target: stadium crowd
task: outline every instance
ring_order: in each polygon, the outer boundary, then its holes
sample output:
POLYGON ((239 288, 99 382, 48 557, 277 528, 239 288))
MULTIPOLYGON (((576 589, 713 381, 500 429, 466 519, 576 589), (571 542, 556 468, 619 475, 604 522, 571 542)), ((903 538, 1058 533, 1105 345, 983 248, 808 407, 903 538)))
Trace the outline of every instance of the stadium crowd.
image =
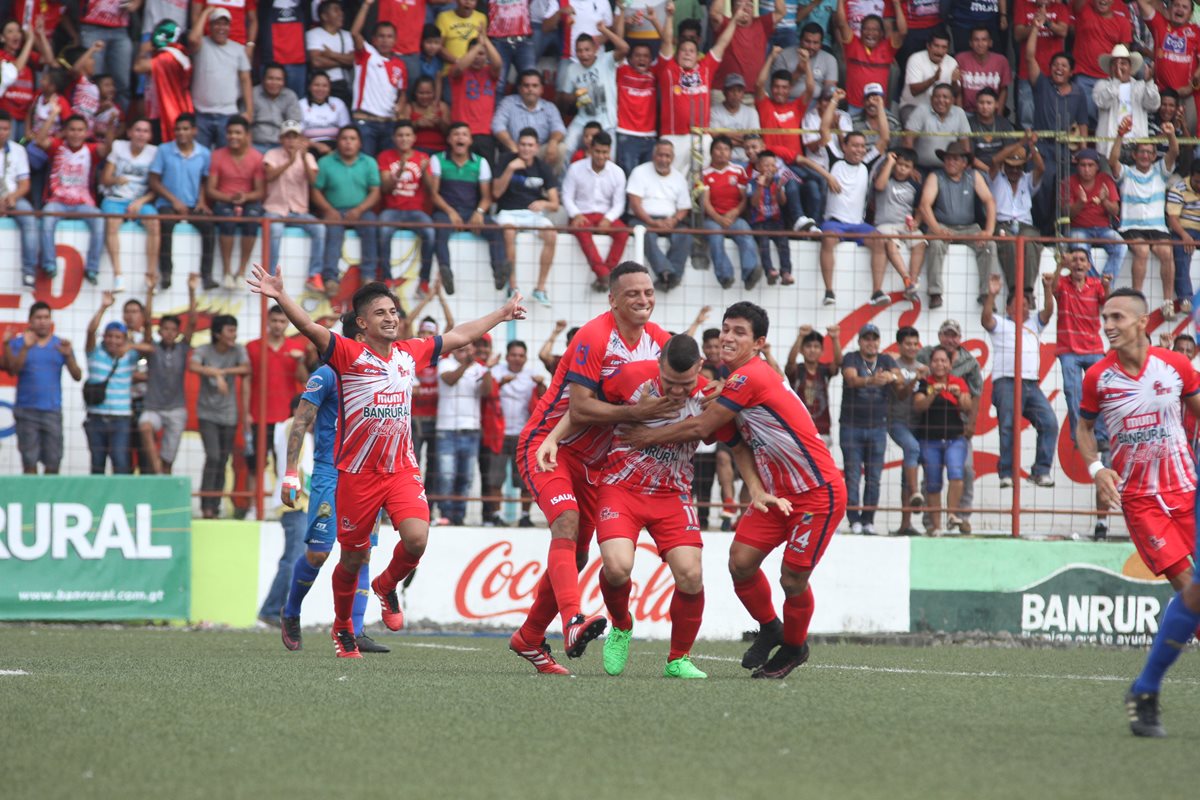
MULTIPOLYGON (((1178 140, 1195 130, 1200 66, 1200 11, 1187 1, 999 0, 813 0, 623 3, 534 0, 384 0, 257 3, 253 0, 18 0, 0 5, 0 141, 4 156, 1 210, 19 225, 24 286, 55 273, 56 214, 109 212, 137 220, 147 230, 148 300, 126 302, 123 322, 102 323, 112 292, 88 328, 88 385, 104 384, 87 405, 93 470, 169 472, 186 418, 179 387, 186 369, 203 377, 197 416, 207 457, 202 490, 221 490, 238 420, 253 421, 266 391, 269 426, 282 421, 316 358, 288 343, 282 314, 270 314, 266 371, 257 368, 258 346, 238 344, 235 318, 214 318, 211 344, 190 348, 193 319, 163 318, 156 341, 149 327, 153 293, 172 285, 174 215, 186 218, 201 235, 199 274, 188 279, 189 292, 239 287, 265 216, 275 268, 285 227, 303 227, 311 241, 307 289, 336 297, 343 238, 360 221, 386 224, 360 228, 363 279, 391 280, 391 235, 402 227, 420 237, 419 300, 441 304, 448 325, 455 278, 446 223, 483 225, 495 289, 516 289, 515 231, 535 228, 543 245, 533 297, 546 307, 558 227, 570 227, 602 293, 635 225, 645 227, 644 255, 662 292, 680 285, 691 261, 706 255, 721 286, 795 283, 789 231, 818 238, 825 304, 834 305, 835 246, 846 237, 871 251, 871 304, 891 303, 883 287, 889 265, 914 299, 924 286, 930 310, 942 306, 942 267, 951 241, 970 246, 977 256, 979 321, 996 351, 992 400, 1001 423, 1000 482, 1011 486, 1012 425, 1019 410, 1039 431, 1033 483, 1049 486, 1057 423, 1036 381, 1038 336, 1058 305, 1057 348, 1074 432, 1083 371, 1103 354, 1098 307, 1131 253, 1130 284, 1141 290, 1152 255, 1159 265, 1167 320, 1192 309, 1191 259, 1200 227, 1200 159, 1178 140), (1026 242, 1024 284, 1016 287, 1014 237, 1040 233, 1079 238, 1037 292, 1042 245, 1026 242), (1025 298, 1023 375, 1014 372, 1016 298, 1025 298), (707 248, 694 249, 685 228, 707 228, 707 248), (1095 137, 1080 147, 1045 131, 1095 137), (1022 380, 1022 409, 1013 406, 1015 380, 1022 380), (736 244, 737 270, 725 250, 726 236, 736 244), (603 257, 595 233, 610 239, 603 257)), ((970 530, 969 513, 939 515, 943 482, 946 507, 968 509, 972 500, 971 443, 983 382, 979 364, 961 344, 963 324, 946 320, 933 347, 905 327, 896 333, 899 358, 880 353, 882 334, 870 324, 859 332, 859 351, 842 354, 836 331, 801 330, 782 368, 825 435, 830 435, 829 380, 844 378, 840 438, 853 505, 876 505, 887 436, 903 450, 906 503, 931 508, 926 528, 970 530)), ((479 341, 423 380, 414 407, 418 450, 428 441, 438 494, 466 494, 479 452, 484 494, 495 492, 531 399, 545 383, 518 341, 501 354, 479 341)), ((33 304, 28 332, 8 344, 1 365, 18 377, 17 428, 25 468, 56 471, 61 458, 61 369, 82 379, 71 345, 52 336, 48 306, 33 304)), ((85 277, 95 284, 107 249, 115 294, 135 288, 121 273, 120 218, 89 221, 85 277)), ((721 515, 731 514, 734 495, 729 453, 701 450, 697 492, 720 476, 721 515)), ((850 512, 852 530, 874 533, 873 512, 850 512)), ((414 335, 436 335, 440 323, 416 312, 414 335)), ((448 501, 440 516, 461 523, 464 508, 448 501)))

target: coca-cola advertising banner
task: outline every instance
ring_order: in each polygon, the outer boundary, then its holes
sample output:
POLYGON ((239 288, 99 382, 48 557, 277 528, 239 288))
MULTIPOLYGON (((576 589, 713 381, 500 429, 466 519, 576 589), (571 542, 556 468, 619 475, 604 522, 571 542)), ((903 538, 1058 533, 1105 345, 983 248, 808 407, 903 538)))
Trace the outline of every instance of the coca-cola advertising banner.
MULTIPOLYGON (((433 529, 426 554, 412 582, 400 597, 408 619, 413 626, 426 622, 441 626, 472 626, 508 629, 518 626, 525 618, 544 568, 550 532, 543 529, 491 529, 466 527, 433 529)), ((867 633, 909 631, 909 541, 836 536, 812 579, 817 604, 811 630, 818 633, 867 633)), ((700 637, 719 639, 735 638, 756 626, 734 594, 726 565, 732 533, 705 533, 703 554, 706 607, 700 637)), ((631 609, 639 638, 668 639, 670 632, 669 607, 674 586, 669 568, 658 557, 652 542, 643 534, 634 567, 631 609)), ((273 580, 283 545, 282 527, 277 523, 264 523, 261 528, 258 599, 260 603, 273 580)), ((304 625, 332 624, 332 597, 327 567, 304 602, 302 618, 304 625)), ((593 544, 592 557, 580 576, 584 613, 605 613, 598 585, 599 549, 593 544)), ((371 567, 372 576, 384 568, 397 540, 394 530, 382 531, 371 567)), ((763 565, 774 584, 781 564, 778 550, 763 565)), ((368 603, 367 624, 379 622, 379 606, 375 601, 368 603)), ((776 605, 782 607, 782 594, 775 582, 776 605)))

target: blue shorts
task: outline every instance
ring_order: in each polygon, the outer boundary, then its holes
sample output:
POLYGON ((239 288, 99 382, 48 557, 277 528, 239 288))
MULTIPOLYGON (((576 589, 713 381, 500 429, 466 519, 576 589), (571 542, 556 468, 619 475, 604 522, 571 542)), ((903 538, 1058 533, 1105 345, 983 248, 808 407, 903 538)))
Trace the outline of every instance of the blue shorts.
MULTIPOLYGON (((108 214, 124 214, 127 210, 132 201, 112 198, 105 198, 101 201, 100 212, 108 214)), ((147 202, 140 208, 140 215, 147 216, 152 216, 158 214, 153 202, 147 202)))
MULTIPOLYGON (((822 222, 820 226, 822 233, 863 234, 868 234, 876 232, 874 227, 870 225, 861 223, 857 224, 846 223, 833 219, 827 219, 822 222)), ((852 241, 859 246, 863 245, 863 239, 844 239, 841 241, 852 241)))
MULTIPOLYGON (((308 510, 308 526, 305 541, 310 551, 330 553, 337 536, 336 491, 338 477, 336 470, 319 467, 314 469, 310 479, 308 510)), ((379 519, 377 518, 371 536, 372 548, 378 544, 379 519)))

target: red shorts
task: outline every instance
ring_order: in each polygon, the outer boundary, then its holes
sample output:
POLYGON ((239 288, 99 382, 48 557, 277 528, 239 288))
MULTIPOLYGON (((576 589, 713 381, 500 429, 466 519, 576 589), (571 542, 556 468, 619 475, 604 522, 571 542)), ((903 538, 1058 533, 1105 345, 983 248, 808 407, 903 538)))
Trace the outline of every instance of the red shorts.
POLYGON ((385 509, 394 526, 406 519, 429 521, 429 508, 424 487, 417 472, 380 473, 376 472, 352 473, 339 471, 336 493, 336 507, 338 511, 337 540, 342 548, 348 550, 363 550, 370 547, 370 536, 380 509, 385 509))
POLYGON ((597 505, 599 509, 596 533, 598 542, 621 538, 636 542, 643 527, 648 531, 663 561, 670 550, 682 546, 701 548, 702 543, 696 510, 689 495, 669 494, 644 495, 616 485, 601 485, 598 490, 597 505))
POLYGON ((1193 552, 1193 542, 1196 535, 1194 501, 1189 493, 1171 492, 1158 495, 1149 495, 1122 497, 1122 507, 1130 537, 1143 561, 1155 575, 1162 575, 1173 565, 1188 558, 1193 552))
POLYGON ((559 448, 557 466, 551 473, 538 471, 536 453, 544 437, 536 439, 523 439, 518 442, 517 461, 522 480, 550 525, 566 511, 575 511, 580 515, 577 541, 580 548, 586 550, 591 541, 596 525, 595 517, 598 470, 589 470, 574 453, 565 448, 559 448))
POLYGON ((839 479, 834 482, 802 494, 785 496, 792 503, 792 512, 787 516, 773 506, 766 514, 751 507, 742 517, 737 527, 734 540, 764 552, 770 552, 784 543, 783 564, 794 570, 808 570, 815 567, 845 514, 847 501, 844 482, 839 479))

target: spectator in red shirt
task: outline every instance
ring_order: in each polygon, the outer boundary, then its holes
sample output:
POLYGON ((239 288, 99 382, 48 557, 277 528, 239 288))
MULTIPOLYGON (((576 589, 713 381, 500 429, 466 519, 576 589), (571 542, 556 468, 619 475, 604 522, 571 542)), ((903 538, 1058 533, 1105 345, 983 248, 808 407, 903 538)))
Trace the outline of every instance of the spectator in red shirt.
MULTIPOLYGON (((786 15, 786 0, 775 0, 772 12, 754 16, 752 0, 734 0, 732 7, 732 23, 736 29, 713 79, 714 85, 721 85, 726 74, 733 73, 748 76, 758 75, 761 68, 777 23, 786 15)), ((724 15, 725 2, 712 2, 710 6, 710 28, 714 35, 719 35, 731 21, 731 17, 724 15)))
POLYGON ((0 31, 0 61, 12 64, 16 69, 16 79, 0 95, 0 109, 8 113, 12 118, 14 141, 23 139, 25 131, 25 120, 33 103, 35 94, 34 71, 31 65, 39 62, 39 53, 33 50, 35 43, 44 42, 44 38, 34 34, 26 34, 18 22, 9 20, 0 31))
POLYGON ((707 237, 710 257, 715 275, 723 289, 731 288, 735 282, 732 263, 725 251, 725 235, 731 235, 738 250, 742 276, 746 290, 752 289, 763 276, 756 243, 754 237, 742 232, 751 230, 750 224, 742 217, 748 203, 747 190, 750 178, 742 167, 731 162, 732 142, 727 136, 719 135, 713 139, 710 151, 711 164, 703 170, 701 179, 704 185, 701 202, 705 217, 702 224, 704 229, 715 232, 707 237))
MULTIPOLYGON (((1063 257, 1064 264, 1069 270, 1069 274, 1058 278, 1054 288, 1054 297, 1057 304, 1057 321, 1056 352, 1063 372, 1063 388, 1066 399, 1071 438, 1074 442, 1082 392, 1082 375, 1093 365, 1104 358, 1105 348, 1100 333, 1100 315, 1112 277, 1106 274, 1103 279, 1090 274, 1090 263, 1086 246, 1074 246, 1063 257)), ((1096 440, 1107 442, 1108 436, 1099 432, 1096 440)))
MULTIPOLYGON (((1102 246, 1107 256, 1103 271, 1092 270, 1093 275, 1104 274, 1111 282, 1118 274, 1128 249, 1121 234, 1112 227, 1112 220, 1120 215, 1120 196, 1115 183, 1110 176, 1099 171, 1101 160, 1099 153, 1090 147, 1079 151, 1075 158, 1076 168, 1068 183, 1068 211, 1070 219, 1070 234, 1073 238, 1085 240, 1104 240, 1108 243, 1102 246)), ((1084 248, 1090 260, 1092 244, 1084 248)))
POLYGON ((104 242, 104 225, 92 191, 96 168, 102 163, 110 150, 114 131, 110 130, 108 138, 102 143, 87 142, 88 130, 86 119, 78 115, 70 115, 65 121, 64 138, 52 137, 50 133, 54 115, 37 131, 35 142, 50 159, 48 191, 42 219, 42 270, 48 277, 53 278, 57 273, 57 262, 54 235, 58 220, 54 213, 70 212, 93 215, 84 219, 90 230, 84 277, 90 284, 97 285, 101 254, 104 242))
POLYGON ((435 78, 423 75, 414 81, 410 106, 411 119, 414 125, 416 140, 415 148, 430 156, 445 150, 447 132, 452 121, 449 106, 445 101, 441 100, 437 91, 438 82, 435 78))
POLYGON ((1188 0, 1167 0, 1165 14, 1161 4, 1152 0, 1137 0, 1143 20, 1153 35, 1155 44, 1153 77, 1160 89, 1171 88, 1178 92, 1181 98, 1192 97, 1194 92, 1193 84, 1200 65, 1200 28, 1191 23, 1192 3, 1188 0))
MULTIPOLYGON (((449 74, 453 120, 467 124, 472 135, 472 151, 493 162, 496 154, 496 139, 493 135, 492 125, 501 77, 501 57, 487 35, 471 40, 465 53, 450 67, 449 74)), ((540 74, 536 74, 540 96, 540 74)), ((525 81, 527 76, 522 74, 518 81, 525 81)), ((535 74, 528 74, 528 81, 532 81, 535 74)))
MULTIPOLYGON (((419 288, 422 293, 428 294, 436 233, 432 227, 416 227, 433 223, 428 211, 430 202, 426 193, 428 183, 429 155, 415 149, 416 133, 412 120, 401 120, 395 124, 393 138, 394 148, 384 151, 378 158, 384 209, 380 217, 380 221, 401 223, 420 239, 420 259, 419 288)), ((380 227, 379 232, 379 264, 384 274, 375 276, 374 280, 391 280, 391 245, 395 227, 380 227)), ((364 280, 371 280, 370 276, 364 276, 364 280)))
POLYGON ((81 38, 84 46, 90 48, 102 42, 103 46, 94 50, 95 72, 111 75, 117 86, 118 103, 124 108, 130 100, 130 79, 133 56, 133 47, 129 29, 130 23, 130 11, 134 4, 123 0, 85 0, 80 5, 81 38))
POLYGON ((1109 54, 1117 44, 1129 44, 1133 34, 1132 25, 1124 9, 1118 6, 1115 0, 1073 0, 1075 19, 1074 57, 1075 61, 1074 80, 1085 95, 1088 108, 1089 128, 1094 130, 1096 126, 1097 110, 1093 96, 1093 90, 1096 83, 1109 77, 1109 72, 1100 63, 1100 56, 1109 54))
POLYGON ((907 19, 902 10, 902 0, 892 0, 895 8, 895 28, 885 36, 882 18, 874 14, 864 17, 861 24, 861 33, 856 35, 850 27, 845 0, 839 0, 838 10, 835 16, 839 38, 843 45, 846 68, 846 90, 848 109, 853 117, 861 117, 864 104, 864 89, 868 84, 877 83, 884 87, 886 97, 891 67, 908 32, 907 19))
MULTIPOLYGON (((291 401, 304 387, 309 377, 305 362, 305 341, 300 336, 290 340, 286 337, 289 321, 279 305, 273 305, 268 312, 264 370, 263 340, 259 338, 245 345, 250 367, 249 379, 242 382, 242 410, 243 436, 246 442, 245 461, 251 476, 257 475, 257 451, 260 446, 266 446, 268 455, 276 459, 276 467, 281 460, 280 454, 274 453, 270 443, 275 441, 274 429, 276 424, 286 421, 291 415, 291 401), (259 440, 259 421, 266 421, 266 440, 259 440), (261 414, 265 406, 265 417, 261 414)), ((267 463, 264 457, 264 472, 267 463)))
POLYGON ((299 98, 305 95, 308 68, 305 35, 308 4, 302 0, 272 0, 265 15, 266 25, 262 63, 276 64, 282 66, 285 78, 285 85, 299 98))
MULTIPOLYGON (((617 114, 616 155, 618 164, 627 175, 637 166, 650 160, 658 134, 657 115, 657 101, 655 95, 656 78, 652 71, 653 55, 650 45, 643 41, 630 42, 630 50, 625 63, 618 66, 616 75, 617 95, 617 114)), ((648 18, 654 21, 652 13, 648 18)))
MULTIPOLYGON (((250 145, 249 124, 245 117, 235 116, 226 123, 226 146, 213 151, 206 183, 206 191, 215 217, 261 217, 263 212, 262 202, 265 196, 265 173, 263 165, 263 155, 250 145)), ((260 227, 258 221, 242 223, 222 221, 216 223, 219 235, 219 247, 224 268, 226 288, 235 289, 243 279, 260 227), (236 274, 230 270, 235 233, 241 233, 240 261, 236 274)))
MULTIPOLYGON (((782 52, 782 47, 774 46, 765 61, 756 79, 756 105, 762 129, 799 130, 810 100, 814 93, 815 84, 807 55, 799 57, 800 68, 805 76, 805 90, 799 99, 791 99, 793 79, 792 74, 786 70, 773 70, 773 66, 782 52)), ((803 152, 799 133, 763 134, 764 146, 782 158, 787 165, 792 165, 803 152)))

